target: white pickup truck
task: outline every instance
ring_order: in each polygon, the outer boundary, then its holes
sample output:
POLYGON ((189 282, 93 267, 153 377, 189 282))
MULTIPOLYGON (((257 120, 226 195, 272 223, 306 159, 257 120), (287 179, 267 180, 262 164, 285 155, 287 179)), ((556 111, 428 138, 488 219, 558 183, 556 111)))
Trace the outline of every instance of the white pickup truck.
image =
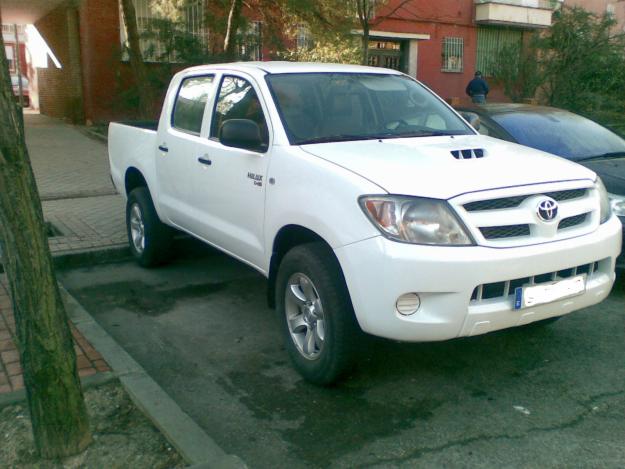
POLYGON ((337 379, 357 359, 361 332, 402 341, 438 341, 553 319, 604 300, 615 281, 614 266, 621 247, 621 223, 612 215, 604 187, 592 171, 546 153, 479 135, 465 120, 422 84, 399 72, 369 67, 275 62, 201 66, 182 71, 172 79, 156 130, 113 123, 109 129, 110 166, 114 184, 127 198, 127 223, 131 251, 143 267, 155 265, 166 260, 173 232, 181 230, 252 266, 268 278, 269 301, 278 311, 287 349, 296 369, 310 382, 327 385, 337 379))

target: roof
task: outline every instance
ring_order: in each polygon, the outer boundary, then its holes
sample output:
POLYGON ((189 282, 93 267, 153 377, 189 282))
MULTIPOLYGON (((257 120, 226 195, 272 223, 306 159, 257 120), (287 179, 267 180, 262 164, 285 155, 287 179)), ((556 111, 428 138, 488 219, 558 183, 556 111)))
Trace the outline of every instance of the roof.
POLYGON ((186 70, 202 71, 207 70, 224 69, 242 71, 248 71, 251 69, 258 71, 262 71, 269 74, 306 73, 359 73, 392 74, 400 75, 402 73, 395 70, 382 68, 357 65, 352 65, 325 63, 299 62, 272 61, 266 62, 239 62, 196 66, 186 70))
POLYGON ((458 107, 458 109, 465 111, 481 113, 488 115, 497 115, 511 113, 545 114, 562 113, 568 113, 569 111, 553 107, 516 103, 487 103, 482 105, 464 106, 458 107))

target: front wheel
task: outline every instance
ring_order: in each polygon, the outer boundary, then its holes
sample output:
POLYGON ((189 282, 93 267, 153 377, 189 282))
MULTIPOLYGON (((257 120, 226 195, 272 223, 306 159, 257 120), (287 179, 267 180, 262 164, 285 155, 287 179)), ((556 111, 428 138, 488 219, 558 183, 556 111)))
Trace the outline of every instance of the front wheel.
POLYGON ((321 243, 311 243, 294 248, 286 254, 280 265, 276 283, 277 310, 280 317, 285 344, 295 369, 309 382, 321 385, 328 385, 334 382, 350 368, 353 363, 360 333, 346 285, 338 262, 329 248, 321 243))
POLYGON ((171 243, 173 235, 173 229, 161 222, 155 209, 147 187, 140 187, 131 191, 128 197, 126 211, 127 233, 131 252, 139 264, 144 267, 152 267, 160 264, 169 259, 171 252, 171 243))

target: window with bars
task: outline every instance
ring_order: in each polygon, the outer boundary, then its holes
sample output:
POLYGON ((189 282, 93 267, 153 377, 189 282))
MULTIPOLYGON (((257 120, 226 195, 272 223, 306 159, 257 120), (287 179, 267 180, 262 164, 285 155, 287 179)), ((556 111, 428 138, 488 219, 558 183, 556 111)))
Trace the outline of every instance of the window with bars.
POLYGON ((15 49, 13 45, 5 45, 5 54, 8 61, 9 69, 10 73, 15 73, 16 71, 16 64, 14 55, 15 49))
POLYGON ((261 22, 257 21, 248 23, 246 31, 240 32, 239 53, 239 57, 244 60, 249 60, 258 61, 262 60, 262 33, 261 22))
MULTIPOLYGON (((197 0, 187 2, 181 11, 178 20, 174 21, 163 16, 154 8, 150 0, 134 0, 137 22, 137 27, 140 38, 140 45, 144 60, 150 62, 176 62, 180 61, 173 46, 174 36, 182 34, 196 39, 203 48, 208 49, 208 30, 205 24, 206 4, 207 0, 197 0)), ((120 16, 120 39, 123 47, 127 45, 127 36, 121 4, 119 6, 120 16)), ((123 60, 128 60, 127 52, 124 52, 123 60)))
POLYGON ((297 28, 297 33, 296 37, 297 43, 297 50, 307 50, 311 49, 313 45, 312 36, 310 30, 308 26, 304 24, 300 24, 297 28))
POLYGON ((492 76, 500 53, 504 48, 513 46, 518 47, 521 51, 523 35, 522 30, 493 27, 479 27, 477 37, 476 69, 480 71, 486 76, 492 76))
POLYGON ((442 60, 442 71, 447 72, 463 72, 464 39, 461 37, 445 37, 443 41, 442 60))

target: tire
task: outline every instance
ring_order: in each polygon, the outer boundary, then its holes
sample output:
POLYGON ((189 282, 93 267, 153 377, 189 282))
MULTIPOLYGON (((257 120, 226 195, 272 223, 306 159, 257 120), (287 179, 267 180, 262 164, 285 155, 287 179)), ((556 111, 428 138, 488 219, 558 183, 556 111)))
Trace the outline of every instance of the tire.
POLYGON ((276 282, 276 303, 286 348, 294 367, 306 381, 319 385, 329 385, 335 382, 350 369, 353 364, 361 332, 358 325, 340 266, 330 249, 322 243, 310 243, 293 248, 284 257, 279 267, 276 282))
POLYGON ((155 209, 148 188, 140 187, 131 191, 128 197, 126 208, 126 217, 127 233, 131 252, 139 264, 144 267, 154 267, 167 261, 171 256, 171 244, 173 236, 173 229, 161 222, 155 209))

